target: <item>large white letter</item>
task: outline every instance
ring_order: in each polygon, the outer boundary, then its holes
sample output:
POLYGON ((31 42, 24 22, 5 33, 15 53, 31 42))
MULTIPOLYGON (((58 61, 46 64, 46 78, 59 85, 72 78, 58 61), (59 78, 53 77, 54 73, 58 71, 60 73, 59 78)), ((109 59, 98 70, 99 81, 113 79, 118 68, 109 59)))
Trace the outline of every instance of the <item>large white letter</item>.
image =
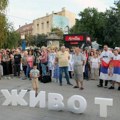
POLYGON ((64 106, 63 100, 63 96, 61 94, 53 93, 48 93, 48 109, 51 110, 63 110, 64 106))
POLYGON ((95 104, 99 104, 100 106, 100 117, 105 117, 106 119, 107 115, 107 106, 112 106, 113 104, 113 99, 101 98, 97 98, 96 96, 95 100, 95 104))
POLYGON ((38 92, 40 93, 36 96, 38 97, 35 97, 35 91, 30 91, 30 105, 28 106, 33 107, 34 107, 38 104, 36 103, 39 103, 39 107, 41 108, 45 108, 46 106, 46 94, 45 96, 46 92, 44 91, 38 92))
POLYGON ((75 95, 69 98, 67 103, 68 107, 68 110, 74 113, 84 113, 85 109, 86 111, 87 106, 87 102, 85 98, 81 96, 77 95, 75 95), (79 103, 79 107, 76 107, 75 105, 75 101, 78 101, 79 103))
POLYGON ((1 90, 2 94, 4 95, 6 99, 4 103, 3 104, 3 105, 7 105, 12 104, 13 106, 17 106, 18 104, 22 106, 27 106, 28 104, 27 103, 23 98, 27 92, 27 90, 20 90, 22 91, 18 94, 17 95, 17 90, 12 90, 10 95, 10 92, 8 90, 4 89, 5 90, 1 90))

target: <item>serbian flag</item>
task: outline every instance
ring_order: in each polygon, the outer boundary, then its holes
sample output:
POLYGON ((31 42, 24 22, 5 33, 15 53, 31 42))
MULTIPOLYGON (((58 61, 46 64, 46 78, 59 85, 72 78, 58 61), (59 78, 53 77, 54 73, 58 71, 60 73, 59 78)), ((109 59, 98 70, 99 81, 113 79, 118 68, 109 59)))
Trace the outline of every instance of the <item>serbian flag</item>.
POLYGON ((100 74, 100 79, 105 80, 109 80, 108 71, 109 65, 111 61, 109 60, 101 60, 100 74))
POLYGON ((120 82, 120 60, 113 60, 110 62, 110 66, 114 67, 113 68, 113 75, 111 79, 114 81, 119 82, 120 82))

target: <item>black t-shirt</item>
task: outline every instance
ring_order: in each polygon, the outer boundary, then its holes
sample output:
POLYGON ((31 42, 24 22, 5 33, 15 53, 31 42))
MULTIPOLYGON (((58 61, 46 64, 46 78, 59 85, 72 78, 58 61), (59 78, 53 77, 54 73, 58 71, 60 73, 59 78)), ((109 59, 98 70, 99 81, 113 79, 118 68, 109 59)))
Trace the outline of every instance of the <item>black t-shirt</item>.
POLYGON ((14 63, 16 64, 20 64, 21 60, 21 55, 19 54, 15 54, 14 57, 14 63))

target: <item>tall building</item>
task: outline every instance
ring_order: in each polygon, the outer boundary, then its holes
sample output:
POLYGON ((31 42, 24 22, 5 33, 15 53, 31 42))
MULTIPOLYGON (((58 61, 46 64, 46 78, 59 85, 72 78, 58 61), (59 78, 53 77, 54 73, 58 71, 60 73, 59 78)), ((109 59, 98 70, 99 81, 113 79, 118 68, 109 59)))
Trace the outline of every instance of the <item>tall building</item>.
POLYGON ((46 34, 50 33, 53 28, 58 28, 64 31, 66 28, 66 27, 70 28, 75 25, 75 16, 76 18, 75 14, 69 11, 64 8, 62 8, 62 11, 58 12, 55 13, 53 10, 52 14, 48 15, 50 14, 46 14, 46 16, 39 18, 35 20, 33 20, 33 35, 42 34, 46 34))

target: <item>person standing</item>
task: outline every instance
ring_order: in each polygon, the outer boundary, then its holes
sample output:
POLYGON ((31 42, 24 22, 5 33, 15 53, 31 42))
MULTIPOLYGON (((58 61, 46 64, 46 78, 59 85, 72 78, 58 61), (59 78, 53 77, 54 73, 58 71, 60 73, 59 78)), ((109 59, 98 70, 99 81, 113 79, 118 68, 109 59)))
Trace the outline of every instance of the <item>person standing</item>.
POLYGON ((108 50, 108 46, 106 45, 104 45, 104 49, 100 56, 101 65, 100 70, 100 76, 99 85, 96 86, 101 87, 103 87, 103 81, 105 81, 105 86, 104 87, 106 88, 108 84, 109 77, 108 74, 108 70, 109 64, 113 57, 113 53, 112 52, 108 50))
POLYGON ((39 86, 38 78, 40 75, 39 70, 37 68, 37 64, 35 64, 34 63, 33 68, 30 72, 30 76, 32 80, 32 84, 33 90, 35 91, 35 95, 37 98, 39 86))
POLYGON ((16 52, 14 56, 14 76, 16 76, 20 77, 20 70, 21 58, 21 54, 19 54, 19 50, 16 50, 16 52))
POLYGON ((63 71, 65 73, 65 77, 68 85, 72 85, 69 80, 69 77, 68 68, 70 55, 69 54, 66 50, 65 46, 62 46, 61 48, 61 52, 60 50, 56 55, 56 62, 58 62, 59 68, 59 82, 61 87, 62 85, 62 77, 63 71))
POLYGON ((27 69, 27 60, 28 52, 26 51, 25 50, 22 58, 22 64, 25 77, 25 78, 22 79, 26 79, 27 77, 27 73, 26 75, 27 69))
POLYGON ((82 91, 84 89, 83 84, 83 67, 85 63, 85 58, 81 52, 80 53, 80 49, 81 48, 77 47, 75 49, 75 54, 73 58, 74 62, 74 78, 76 82, 76 86, 72 87, 75 88, 80 88, 82 91))
MULTIPOLYGON (((34 61, 34 57, 31 50, 28 52, 27 59, 27 68, 26 75, 29 79, 29 75, 30 71, 33 67, 34 61)), ((31 80, 31 79, 30 78, 30 80, 31 80)))
POLYGON ((100 64, 100 60, 97 54, 95 53, 93 57, 90 59, 90 63, 91 75, 91 79, 94 80, 98 80, 99 78, 99 72, 100 64))
POLYGON ((42 76, 43 76, 47 75, 47 71, 48 59, 48 55, 46 47, 42 46, 44 47, 41 48, 42 50, 40 58, 42 70, 42 76))
MULTIPOLYGON (((3 71, 3 75, 7 75, 8 76, 9 74, 10 73, 9 68, 9 64, 10 58, 7 50, 4 50, 3 52, 2 59, 3 71)), ((8 78, 10 77, 7 77, 7 79, 8 78)))
POLYGON ((108 88, 111 89, 115 89, 115 84, 118 84, 118 90, 120 90, 120 54, 119 56, 118 51, 116 48, 114 51, 114 54, 112 62, 110 63, 108 75, 109 75, 112 81, 112 86, 108 88))

